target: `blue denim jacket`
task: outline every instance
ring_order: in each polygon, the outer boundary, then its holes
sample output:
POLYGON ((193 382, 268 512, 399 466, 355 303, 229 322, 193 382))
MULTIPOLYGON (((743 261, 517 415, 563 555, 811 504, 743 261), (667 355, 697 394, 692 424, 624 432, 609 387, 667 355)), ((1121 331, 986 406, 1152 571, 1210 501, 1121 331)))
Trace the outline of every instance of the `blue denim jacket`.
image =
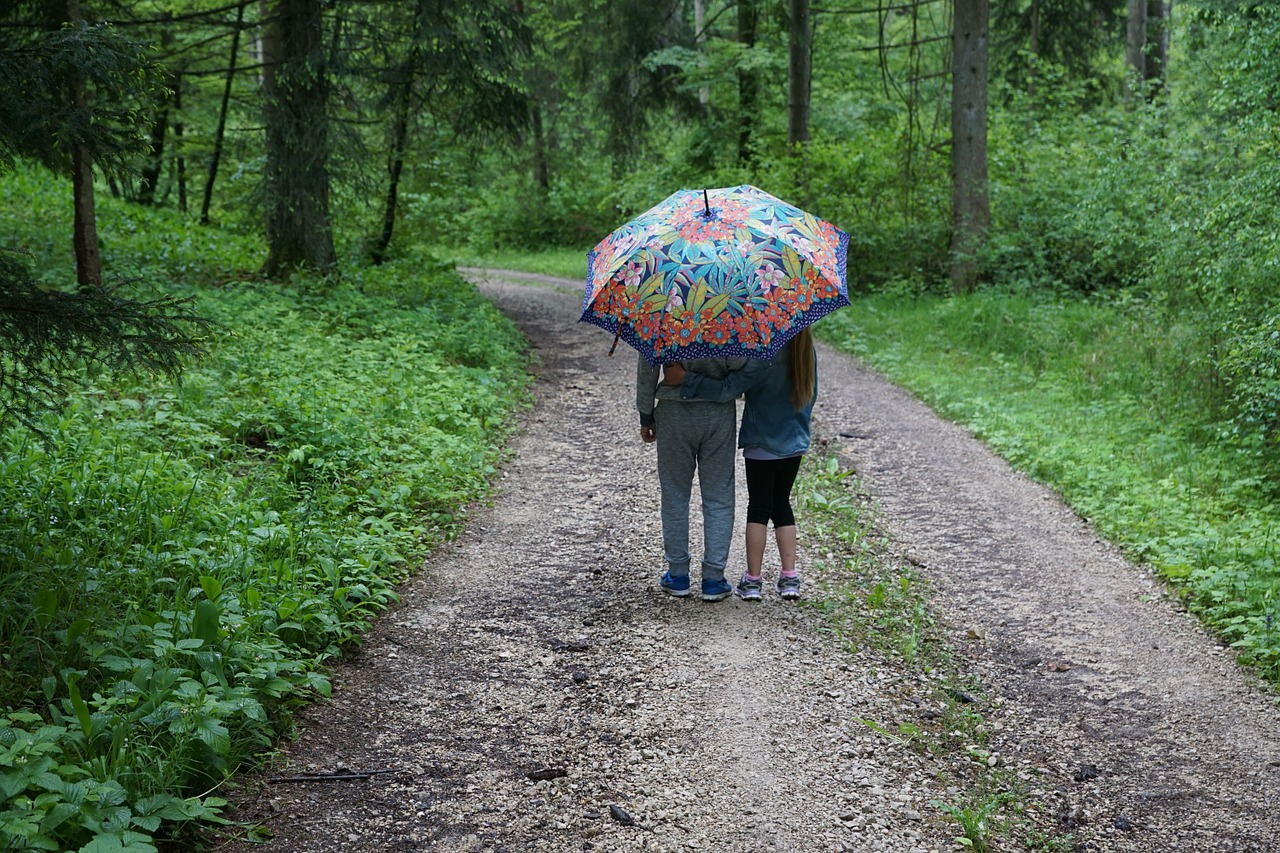
POLYGON ((787 369, 791 344, 789 342, 771 361, 750 360, 745 367, 720 380, 687 371, 681 386, 681 399, 697 399, 717 401, 731 400, 745 393, 745 403, 737 446, 744 449, 758 448, 780 458, 804 454, 809 448, 812 409, 817 396, 816 376, 814 396, 803 409, 796 411, 790 400, 790 383, 787 369))

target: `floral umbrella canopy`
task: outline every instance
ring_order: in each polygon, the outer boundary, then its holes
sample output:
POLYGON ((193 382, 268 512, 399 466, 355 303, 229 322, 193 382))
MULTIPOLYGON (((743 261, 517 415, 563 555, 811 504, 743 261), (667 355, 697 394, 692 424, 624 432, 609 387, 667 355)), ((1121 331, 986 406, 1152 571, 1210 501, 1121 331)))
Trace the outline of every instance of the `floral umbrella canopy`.
POLYGON ((652 364, 708 357, 770 358, 799 330, 847 304, 847 234, 834 226, 750 185, 730 188, 679 191, 610 234, 588 256, 588 276, 581 320, 607 329, 637 349, 652 364))

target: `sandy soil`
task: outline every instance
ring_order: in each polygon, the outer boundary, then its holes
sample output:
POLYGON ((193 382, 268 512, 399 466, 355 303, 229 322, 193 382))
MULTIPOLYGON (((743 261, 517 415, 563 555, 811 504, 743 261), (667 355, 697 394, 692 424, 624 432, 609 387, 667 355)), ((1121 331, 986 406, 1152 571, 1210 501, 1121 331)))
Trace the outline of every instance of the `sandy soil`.
MULTIPOLYGON (((608 359, 608 335, 577 321, 581 300, 578 282, 471 270, 472 277, 529 335, 541 360, 536 396, 490 506, 473 508, 465 535, 432 558, 362 647, 336 674, 334 699, 301 714, 299 738, 267 773, 247 778, 237 818, 264 822, 272 851, 935 851, 956 849, 957 828, 930 801, 959 802, 972 769, 966 755, 932 756, 876 733, 864 720, 889 726, 930 717, 931 684, 868 650, 842 646, 816 609, 768 598, 760 604, 671 599, 655 586, 662 563, 654 452, 640 443, 632 405, 634 354, 623 345, 608 359), (310 773, 357 777, 295 781, 310 773)), ((1126 563, 1050 492, 1012 471, 971 436, 846 356, 823 348, 815 437, 858 474, 895 552, 930 580, 940 619, 982 686, 980 708, 992 731, 987 747, 1023 784, 1035 820, 1062 849, 1105 851, 1280 851, 1280 716, 1273 695, 1253 684, 1144 569, 1126 563)), ((814 588, 835 578, 804 536, 801 568, 814 588)), ((741 571, 740 537, 736 537, 730 575, 741 571)), ((693 553, 701 552, 695 490, 693 553)), ((263 850, 261 845, 229 844, 227 850, 263 850)))

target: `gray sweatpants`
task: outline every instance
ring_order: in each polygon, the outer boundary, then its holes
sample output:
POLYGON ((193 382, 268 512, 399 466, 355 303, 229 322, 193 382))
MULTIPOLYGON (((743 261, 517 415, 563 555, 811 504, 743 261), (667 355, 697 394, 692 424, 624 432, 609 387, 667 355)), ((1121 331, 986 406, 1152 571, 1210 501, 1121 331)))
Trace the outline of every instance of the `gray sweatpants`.
POLYGON ((698 473, 704 525, 704 543, 701 576, 703 580, 716 580, 724 577, 733 530, 735 505, 735 459, 736 407, 734 403, 665 400, 659 402, 654 412, 657 436, 657 462, 661 493, 661 513, 665 557, 671 576, 688 576, 691 559, 689 551, 689 512, 694 472, 698 473))

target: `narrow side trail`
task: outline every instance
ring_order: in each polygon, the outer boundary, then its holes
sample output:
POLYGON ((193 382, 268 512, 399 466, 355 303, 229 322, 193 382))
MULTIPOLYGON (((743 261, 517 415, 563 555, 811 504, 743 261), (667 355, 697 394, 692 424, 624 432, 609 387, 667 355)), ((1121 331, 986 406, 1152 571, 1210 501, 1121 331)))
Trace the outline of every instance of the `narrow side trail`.
MULTIPOLYGON (((483 290, 529 334, 541 359, 536 405, 516 439, 491 506, 474 510, 462 538, 436 554, 336 677, 334 698, 299 715, 300 736, 240 805, 237 818, 262 821, 274 836, 267 845, 227 844, 235 851, 881 851, 897 853, 950 850, 956 832, 929 800, 957 801, 963 791, 964 757, 936 759, 876 734, 863 719, 893 727, 930 711, 927 685, 867 651, 842 648, 813 610, 768 598, 762 604, 671 599, 655 587, 662 561, 654 449, 640 444, 633 406, 634 352, 624 347, 610 360, 606 334, 575 322, 581 304, 577 283, 473 271, 483 290), (310 772, 365 777, 300 782, 310 772)), ((989 689, 994 744, 1077 849, 1117 851, 1279 851, 1280 716, 1144 572, 1124 563, 1048 492, 1010 471, 977 442, 855 362, 824 348, 816 430, 863 478, 892 540, 934 583, 940 608, 989 689)), ((802 553, 801 569, 819 581, 821 562, 802 553)), ((696 488, 692 551, 702 551, 696 488)), ((741 571, 740 535, 735 537, 730 574, 741 571)))

